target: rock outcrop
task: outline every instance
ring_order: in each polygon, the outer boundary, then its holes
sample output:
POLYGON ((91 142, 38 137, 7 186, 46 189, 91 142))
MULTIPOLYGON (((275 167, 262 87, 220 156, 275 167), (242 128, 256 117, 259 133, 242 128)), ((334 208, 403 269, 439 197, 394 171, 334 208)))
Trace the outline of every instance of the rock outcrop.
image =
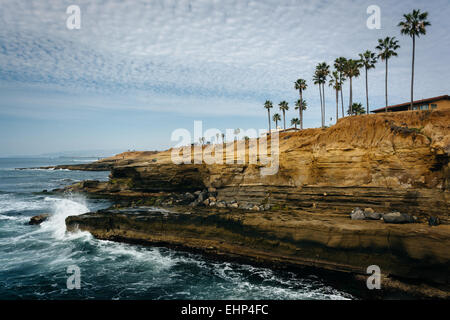
MULTIPOLYGON (((310 266, 365 275, 368 265, 378 265, 397 287, 403 287, 395 281, 399 279, 431 283, 441 296, 449 297, 450 243, 450 168, 449 164, 450 144, 450 110, 417 111, 346 117, 330 128, 304 130, 297 132, 280 134, 279 171, 274 175, 261 175, 262 162, 238 164, 234 163, 212 164, 200 163, 174 164, 171 157, 173 150, 154 153, 137 152, 122 154, 103 161, 112 165, 109 182, 87 181, 76 184, 59 191, 80 191, 116 199, 118 206, 166 206, 170 211, 158 211, 148 208, 116 209, 67 218, 66 223, 69 230, 88 230, 97 238, 172 247, 209 253, 220 256, 266 263, 272 265, 310 266)), ((192 159, 206 152, 209 146, 191 148, 192 159)), ((252 149, 252 140, 245 140, 247 150, 252 149)), ((224 160, 237 158, 236 154, 226 154, 224 160)))
POLYGON ((30 218, 29 225, 38 225, 47 220, 50 216, 50 214, 43 214, 35 216, 34 216, 30 218))
POLYGON ((294 210, 286 210, 259 212, 225 209, 197 208, 193 211, 175 207, 171 211, 149 207, 130 208, 105 210, 66 218, 66 224, 69 231, 87 230, 100 239, 169 247, 177 249, 199 252, 225 259, 242 261, 268 265, 272 267, 290 267, 299 268, 307 266, 362 275, 366 275, 367 267, 371 265, 379 266, 384 276, 404 282, 420 280, 436 290, 431 290, 431 297, 437 292, 439 297, 450 297, 450 252, 447 247, 450 242, 450 225, 430 228, 427 224, 386 224, 381 221, 354 221, 340 215, 319 213, 315 214, 294 210))
MULTIPOLYGON (((280 134, 280 156, 278 174, 263 176, 259 173, 262 164, 173 164, 171 157, 172 150, 156 153, 143 152, 125 153, 101 162, 118 163, 111 168, 110 182, 89 186, 73 186, 70 190, 80 190, 112 196, 145 196, 149 193, 162 192, 190 192, 211 188, 216 190, 216 202, 234 200, 240 203, 259 206, 268 203, 275 206, 286 206, 293 209, 331 209, 339 213, 348 214, 353 208, 370 206, 377 212, 404 212, 426 220, 430 216, 438 217, 442 223, 449 223, 450 183, 449 155, 450 151, 450 110, 404 112, 348 117, 339 120, 338 124, 326 129, 308 129, 297 132, 280 134)), ((200 152, 206 152, 204 146, 200 152)))

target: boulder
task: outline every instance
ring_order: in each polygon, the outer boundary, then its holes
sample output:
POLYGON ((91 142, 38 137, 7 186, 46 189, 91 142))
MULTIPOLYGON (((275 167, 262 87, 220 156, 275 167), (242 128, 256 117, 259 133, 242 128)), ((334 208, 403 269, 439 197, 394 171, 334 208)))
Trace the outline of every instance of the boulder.
POLYGON ((29 224, 32 225, 38 225, 47 220, 50 216, 49 214, 42 214, 40 215, 34 216, 30 219, 29 224))
POLYGON ((391 212, 393 213, 388 213, 383 215, 383 219, 385 223, 400 224, 407 223, 411 223, 415 222, 413 217, 407 214, 398 212, 391 212))
POLYGON ((364 215, 367 220, 380 220, 383 214, 375 212, 372 208, 365 208, 364 211, 364 215))
POLYGON ((184 199, 194 200, 195 198, 195 197, 192 193, 188 192, 186 192, 184 196, 186 198, 184 199))
POLYGON ((200 193, 197 199, 199 202, 203 202, 206 198, 207 194, 205 192, 201 192, 203 193, 200 193))
POLYGON ((198 200, 198 199, 190 203, 191 208, 192 207, 196 207, 199 206, 200 202, 198 200))
POLYGON ((351 213, 350 216, 352 220, 365 220, 366 217, 365 216, 364 211, 359 208, 355 208, 351 213))
POLYGON ((435 217, 431 216, 428 218, 428 222, 429 226, 437 226, 441 224, 439 217, 435 217))
POLYGON ((219 208, 225 208, 226 206, 226 204, 225 203, 221 201, 222 202, 219 202, 215 205, 219 208))

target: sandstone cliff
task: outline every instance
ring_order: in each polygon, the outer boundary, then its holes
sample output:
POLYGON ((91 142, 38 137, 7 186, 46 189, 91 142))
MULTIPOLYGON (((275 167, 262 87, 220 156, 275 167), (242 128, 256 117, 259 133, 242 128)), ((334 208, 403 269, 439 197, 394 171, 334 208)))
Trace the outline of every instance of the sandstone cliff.
POLYGON ((261 163, 249 165, 229 164, 216 165, 196 164, 175 165, 171 159, 171 150, 157 153, 141 152, 126 153, 97 162, 93 166, 100 166, 105 163, 111 164, 111 181, 106 184, 91 184, 91 190, 100 193, 114 195, 144 195, 149 192, 172 191, 181 192, 213 188, 217 190, 217 200, 234 199, 241 203, 268 203, 300 209, 317 209, 345 213, 357 206, 371 206, 380 211, 399 210, 420 217, 439 216, 444 223, 449 223, 449 202, 450 170, 449 165, 450 143, 450 110, 436 110, 431 112, 426 111, 406 112, 348 117, 339 120, 338 124, 326 129, 309 129, 298 132, 280 134, 280 168, 276 175, 261 176, 260 171, 261 163))
MULTIPOLYGON (((325 129, 310 129, 280 135, 280 165, 278 174, 263 176, 259 172, 263 164, 173 164, 170 150, 162 152, 132 152, 105 159, 81 169, 112 168, 109 182, 85 181, 64 190, 81 191, 125 200, 118 208, 66 218, 68 230, 86 230, 101 239, 165 246, 197 251, 229 259, 239 259, 276 266, 311 267, 348 272, 365 276, 367 266, 374 264, 380 266, 384 277, 383 285, 425 296, 448 298, 450 294, 450 252, 448 248, 450 241, 449 196, 450 110, 436 110, 359 116, 341 119, 336 125, 325 129), (384 213, 397 210, 417 217, 417 223, 402 225, 392 225, 379 221, 352 221, 348 215, 354 207, 370 207, 384 213), (430 216, 439 217, 443 225, 432 227, 425 223, 430 216), (199 207, 187 206, 196 196, 199 207), (168 211, 147 206, 168 205, 168 211), (211 204, 222 204, 222 208, 211 204)), ((196 151, 192 148, 191 152, 206 152, 204 147, 196 151)), ((246 141, 248 149, 252 141, 246 141)))

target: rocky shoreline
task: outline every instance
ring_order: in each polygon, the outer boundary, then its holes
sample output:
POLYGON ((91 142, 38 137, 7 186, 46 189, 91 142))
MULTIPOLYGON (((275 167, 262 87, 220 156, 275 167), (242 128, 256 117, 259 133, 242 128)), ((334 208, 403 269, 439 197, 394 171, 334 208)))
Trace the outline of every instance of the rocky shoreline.
POLYGON ((67 218, 66 223, 68 231, 83 230, 91 232, 96 238, 150 245, 159 245, 211 255, 218 258, 243 260, 252 263, 260 263, 273 267, 314 268, 347 274, 366 281, 368 265, 380 266, 385 288, 405 292, 417 297, 450 298, 450 191, 450 168, 449 164, 450 142, 450 110, 438 110, 431 112, 406 112, 343 118, 336 125, 327 129, 311 129, 280 135, 280 171, 274 176, 260 176, 261 164, 241 165, 174 164, 171 160, 171 151, 126 153, 92 164, 90 168, 110 168, 111 172, 109 182, 84 181, 54 192, 81 192, 91 195, 113 199, 116 205, 110 209, 67 218))
POLYGON ((414 296, 440 298, 450 298, 450 292, 447 284, 449 280, 450 255, 447 246, 450 240, 450 226, 430 227, 426 225, 398 224, 387 224, 380 221, 367 221, 355 220, 331 213, 291 211, 270 211, 260 212, 226 208, 212 208, 178 206, 163 208, 142 206, 110 209, 66 218, 67 231, 85 230, 90 232, 99 239, 168 247, 176 249, 202 253, 217 258, 269 266, 273 268, 291 268, 298 269, 309 267, 352 274, 361 277, 365 281, 367 277, 367 266, 378 265, 384 277, 382 283, 386 290, 398 289, 414 296), (421 285, 414 285, 418 280, 421 285))

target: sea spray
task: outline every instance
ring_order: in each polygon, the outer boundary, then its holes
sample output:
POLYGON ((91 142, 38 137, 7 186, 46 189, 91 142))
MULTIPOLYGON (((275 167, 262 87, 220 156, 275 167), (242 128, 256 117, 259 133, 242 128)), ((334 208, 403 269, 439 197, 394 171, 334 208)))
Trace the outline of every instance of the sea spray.
MULTIPOLYGON (((67 237, 66 234, 66 230, 65 219, 69 216, 74 216, 89 212, 90 211, 86 203, 86 199, 81 196, 75 196, 71 195, 67 198, 56 198, 46 197, 45 200, 53 202, 52 205, 52 212, 51 216, 47 221, 42 224, 42 231, 51 231, 56 239, 62 240, 67 237)), ((81 234, 85 235, 87 233, 84 232, 81 234)))

